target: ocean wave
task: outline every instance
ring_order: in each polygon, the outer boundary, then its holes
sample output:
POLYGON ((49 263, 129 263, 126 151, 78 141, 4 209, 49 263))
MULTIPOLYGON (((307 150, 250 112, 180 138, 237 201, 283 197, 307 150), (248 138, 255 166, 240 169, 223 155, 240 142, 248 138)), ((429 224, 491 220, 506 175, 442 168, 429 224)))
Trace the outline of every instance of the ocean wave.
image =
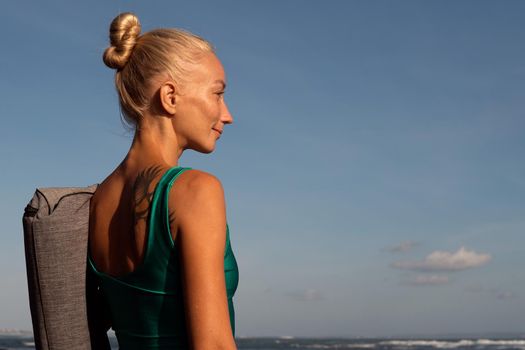
POLYGON ((346 344, 346 347, 349 348, 375 348, 376 346, 376 344, 370 343, 358 343, 354 344, 346 344))
POLYGON ((379 342, 379 345, 387 346, 412 347, 432 347, 440 349, 451 349, 463 347, 492 346, 510 346, 525 347, 525 340, 499 340, 481 339, 475 340, 464 339, 455 341, 445 340, 397 340, 383 341, 379 342))
POLYGON ((481 339, 477 340, 477 341, 479 345, 502 346, 525 346, 525 340, 519 339, 521 340, 499 340, 481 339))
POLYGON ((487 339, 469 339, 447 340, 435 340, 431 339, 421 340, 414 340, 378 340, 377 342, 370 340, 364 342, 351 340, 340 342, 335 342, 332 340, 326 342, 320 341, 294 341, 290 343, 284 342, 277 340, 275 342, 286 347, 298 349, 384 349, 407 350, 438 349, 459 349, 486 350, 520 349, 525 350, 525 339, 501 339, 497 340, 487 339))
POLYGON ((292 348, 293 347, 304 349, 360 349, 371 349, 375 348, 378 344, 370 343, 346 343, 340 344, 291 344, 292 348))
POLYGON ((383 341, 378 344, 383 345, 399 346, 408 347, 430 347, 448 349, 456 348, 461 347, 471 346, 475 345, 475 341, 471 340, 448 341, 436 340, 393 340, 389 341, 383 341))

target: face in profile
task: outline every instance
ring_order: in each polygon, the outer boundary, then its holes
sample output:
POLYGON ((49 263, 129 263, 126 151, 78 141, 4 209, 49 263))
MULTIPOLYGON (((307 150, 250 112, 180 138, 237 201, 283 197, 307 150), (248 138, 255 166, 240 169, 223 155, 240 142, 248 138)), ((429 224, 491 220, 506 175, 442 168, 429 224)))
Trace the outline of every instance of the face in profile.
POLYGON ((232 123, 233 119, 229 111, 224 98, 226 79, 223 66, 214 53, 207 53, 198 63, 194 65, 188 78, 177 97, 175 117, 173 119, 173 125, 178 136, 185 145, 185 149, 192 149, 204 153, 211 153, 215 148, 216 141, 220 138, 225 126, 232 123))

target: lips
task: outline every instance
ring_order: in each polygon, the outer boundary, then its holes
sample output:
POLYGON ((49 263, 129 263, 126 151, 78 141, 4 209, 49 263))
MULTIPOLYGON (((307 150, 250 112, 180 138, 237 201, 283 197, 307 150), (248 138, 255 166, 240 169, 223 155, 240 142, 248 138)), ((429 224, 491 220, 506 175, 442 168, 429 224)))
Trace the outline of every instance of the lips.
POLYGON ((220 130, 214 129, 214 128, 212 129, 218 132, 218 133, 222 135, 222 131, 220 130))

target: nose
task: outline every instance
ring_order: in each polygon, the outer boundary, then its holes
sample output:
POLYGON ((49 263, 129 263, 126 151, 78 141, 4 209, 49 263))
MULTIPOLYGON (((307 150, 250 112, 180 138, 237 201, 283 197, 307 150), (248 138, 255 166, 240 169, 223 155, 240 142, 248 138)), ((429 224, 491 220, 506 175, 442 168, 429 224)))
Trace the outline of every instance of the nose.
POLYGON ((224 102, 223 105, 223 110, 221 114, 221 121, 225 124, 232 124, 233 122, 233 118, 227 106, 226 102, 224 102))

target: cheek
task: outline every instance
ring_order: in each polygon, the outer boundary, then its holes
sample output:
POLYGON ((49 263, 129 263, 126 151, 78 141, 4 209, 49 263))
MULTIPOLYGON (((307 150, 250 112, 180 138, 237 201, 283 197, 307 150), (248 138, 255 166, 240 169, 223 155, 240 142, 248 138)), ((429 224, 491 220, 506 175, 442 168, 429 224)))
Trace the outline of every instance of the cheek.
POLYGON ((204 96, 199 99, 195 104, 200 114, 210 119, 215 119, 220 113, 219 101, 217 100, 217 96, 213 95, 211 96, 204 96))
POLYGON ((215 95, 209 96, 204 96, 194 97, 188 100, 187 108, 184 114, 189 116, 188 122, 198 122, 207 121, 213 123, 220 119, 220 102, 215 95))
POLYGON ((213 121, 214 120, 218 119, 220 115, 220 106, 219 102, 214 95, 212 98, 209 98, 203 101, 201 108, 202 113, 209 119, 213 121))

